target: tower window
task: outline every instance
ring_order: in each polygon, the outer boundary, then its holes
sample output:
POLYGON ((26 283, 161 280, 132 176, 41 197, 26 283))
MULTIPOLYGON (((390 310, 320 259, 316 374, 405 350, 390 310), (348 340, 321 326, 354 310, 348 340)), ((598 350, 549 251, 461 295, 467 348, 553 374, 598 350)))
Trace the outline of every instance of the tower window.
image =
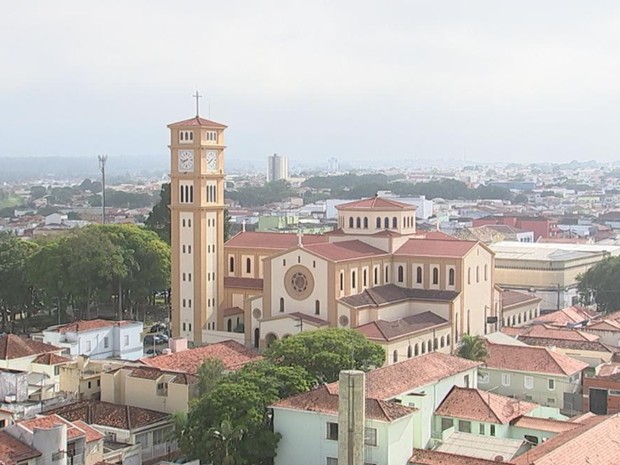
POLYGON ((385 229, 389 229, 389 219, 390 218, 386 217, 384 219, 384 227, 385 229))
POLYGON ((344 274, 342 271, 340 274, 340 291, 343 291, 344 289, 344 274))
POLYGON ((234 272, 234 257, 230 257, 229 264, 229 268, 230 272, 234 272))
POLYGON ((366 217, 364 217, 363 221, 363 225, 364 229, 368 229, 368 218, 366 217))
POLYGON ((366 287, 367 285, 367 277, 368 271, 365 267, 363 270, 363 287, 366 287))
POLYGON ((397 217, 393 217, 392 222, 392 227, 393 229, 397 229, 397 217))
POLYGON ((351 288, 354 289, 356 288, 356 271, 352 271, 351 276, 351 288))
POLYGON ((398 280, 401 284, 404 280, 404 269, 402 265, 398 267, 398 280))
POLYGON ((356 228, 359 229, 361 228, 361 221, 360 217, 357 217, 356 222, 356 228))
POLYGON ((374 285, 378 285, 378 267, 375 267, 373 271, 374 277, 373 275, 373 279, 374 285))
POLYGON ((251 273, 251 264, 252 266, 251 259, 249 258, 247 258, 246 263, 246 273, 251 273))
POLYGON ((455 270, 452 268, 451 268, 448 275, 449 277, 449 284, 450 286, 454 286, 455 284, 455 270))
POLYGON ((206 131, 205 134, 205 139, 208 141, 212 141, 217 142, 217 132, 215 131, 206 131))
POLYGON ((438 285, 439 281, 439 272, 438 268, 434 267, 433 270, 433 285, 438 285))
POLYGON ((382 218, 378 217, 376 219, 376 228, 379 229, 381 228, 381 219, 382 218))
POLYGON ((476 281, 477 283, 480 282, 480 279, 479 266, 476 266, 476 281))
POLYGON ((349 217, 349 227, 351 230, 354 226, 354 221, 353 217, 349 217))
POLYGON ((389 281, 389 266, 385 266, 385 283, 388 283, 389 281))
POLYGON ((416 283, 421 284, 422 282, 422 275, 423 271, 421 266, 418 266, 416 272, 416 283))

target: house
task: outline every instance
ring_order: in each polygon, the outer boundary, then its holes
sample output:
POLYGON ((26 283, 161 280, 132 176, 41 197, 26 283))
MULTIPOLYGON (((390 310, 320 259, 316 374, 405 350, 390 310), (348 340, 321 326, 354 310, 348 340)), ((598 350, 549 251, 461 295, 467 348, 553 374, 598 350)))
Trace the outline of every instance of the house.
POLYGON ((555 352, 561 353, 589 364, 591 367, 595 367, 602 363, 609 362, 617 350, 601 342, 599 336, 592 334, 581 329, 572 329, 568 327, 563 328, 542 324, 529 324, 522 327, 506 327, 501 330, 505 334, 511 336, 528 345, 553 348, 555 352))
POLYGON ((614 414, 620 412, 620 364, 612 362, 598 366, 593 376, 584 377, 583 382, 583 412, 589 411, 599 415, 614 414))
POLYGON ((528 402, 534 402, 543 406, 554 407, 567 412, 579 412, 581 408, 581 381, 582 371, 589 366, 585 363, 544 347, 538 347, 497 344, 486 342, 488 356, 485 360, 485 366, 480 368, 478 372, 478 385, 481 389, 528 402))
POLYGON ((93 465, 101 461, 103 457, 103 435, 83 422, 79 421, 70 422, 57 415, 43 415, 30 419, 21 421, 5 429, 10 435, 36 449, 40 452, 42 458, 37 460, 46 463, 58 463, 62 465, 93 465))
MULTIPOLYGON (((366 427, 374 430, 369 430, 367 457, 368 463, 391 463, 406 463, 413 447, 426 447, 431 439, 434 410, 454 386, 475 387, 479 363, 438 352, 431 352, 366 373, 366 400, 367 416, 366 427), (403 441, 392 447, 387 445, 402 437, 403 441)), ((283 437, 279 443, 275 460, 276 465, 295 463, 301 465, 307 464, 326 463, 329 458, 337 457, 337 432, 339 383, 335 382, 305 393, 282 400, 272 406, 274 431, 280 432, 283 437)))
POLYGON ((125 366, 126 362, 120 360, 108 359, 93 359, 80 355, 74 360, 60 367, 60 388, 62 392, 69 393, 76 396, 77 400, 100 400, 101 392, 101 378, 102 374, 119 368, 125 366))
POLYGON ((42 341, 49 344, 67 348, 69 353, 73 357, 80 355, 85 355, 95 359, 116 358, 128 360, 136 360, 143 356, 143 347, 141 337, 143 329, 143 323, 139 321, 115 321, 99 319, 93 320, 81 320, 63 325, 50 327, 42 332, 42 341))
POLYGON ((46 413, 55 414, 67 420, 73 422, 81 421, 91 426, 105 436, 104 449, 104 458, 116 454, 115 449, 127 448, 128 453, 133 453, 137 448, 141 449, 142 461, 152 460, 169 455, 177 449, 176 442, 172 440, 172 423, 169 414, 136 407, 126 406, 97 401, 80 401, 51 409, 46 413))
POLYGON ((592 320, 599 316, 599 314, 587 308, 579 306, 570 306, 538 317, 536 321, 553 326, 575 328, 584 327, 592 320))
POLYGON ((12 372, 14 376, 18 376, 16 372, 27 372, 28 398, 32 400, 44 400, 54 397, 60 390, 60 367, 71 361, 62 355, 64 348, 24 338, 11 334, 0 335, 0 369, 5 369, 5 376, 12 372))
POLYGON ((15 438, 5 430, 0 430, 0 463, 7 465, 36 465, 41 462, 37 460, 41 457, 42 453, 25 442, 15 438))
POLYGON ((166 371, 159 368, 146 366, 140 367, 127 366, 112 371, 101 373, 101 401, 143 408, 171 414, 178 411, 187 411, 191 400, 196 396, 198 379, 194 374, 166 371))

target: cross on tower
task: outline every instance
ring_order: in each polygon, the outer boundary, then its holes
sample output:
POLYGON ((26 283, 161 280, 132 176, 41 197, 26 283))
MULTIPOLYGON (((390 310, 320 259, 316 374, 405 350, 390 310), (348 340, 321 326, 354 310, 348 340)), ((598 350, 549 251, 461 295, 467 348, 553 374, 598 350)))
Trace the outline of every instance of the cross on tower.
POLYGON ((196 117, 200 116, 199 115, 199 99, 202 98, 202 94, 201 96, 197 90, 196 91, 194 95, 193 93, 193 96, 196 100, 196 117))

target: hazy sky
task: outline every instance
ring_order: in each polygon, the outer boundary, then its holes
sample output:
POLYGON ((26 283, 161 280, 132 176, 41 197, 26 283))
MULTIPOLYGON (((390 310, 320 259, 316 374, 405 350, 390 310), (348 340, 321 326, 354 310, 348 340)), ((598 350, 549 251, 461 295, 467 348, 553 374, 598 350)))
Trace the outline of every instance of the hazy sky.
POLYGON ((461 1, 227 0, 223 1, 119 0, 21 0, 3 3, 0 18, 0 156, 57 155, 79 156, 137 154, 167 157, 168 132, 165 124, 194 116, 192 94, 197 87, 203 95, 201 116, 209 117, 206 101, 210 101, 211 119, 227 124, 228 156, 260 161, 273 152, 287 154, 293 160, 370 160, 420 158, 466 159, 484 161, 560 161, 574 159, 620 160, 620 1, 468 0, 461 1))

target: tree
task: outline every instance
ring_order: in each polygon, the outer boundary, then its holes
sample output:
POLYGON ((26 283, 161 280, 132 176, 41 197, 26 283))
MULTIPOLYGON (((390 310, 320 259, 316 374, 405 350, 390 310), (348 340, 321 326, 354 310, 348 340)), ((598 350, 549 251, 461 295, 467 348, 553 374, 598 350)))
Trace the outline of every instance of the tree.
POLYGON ((457 355, 463 358, 475 361, 482 361, 488 357, 485 341, 483 337, 464 334, 458 346, 457 355))
POLYGON ((230 419, 226 416, 221 422, 219 428, 212 427, 208 431, 208 436, 214 440, 215 444, 212 451, 214 458, 214 462, 223 465, 234 465, 242 463, 235 460, 237 450, 244 433, 243 429, 239 427, 234 427, 230 419))
POLYGON ((47 192, 47 190, 44 186, 40 186, 36 185, 38 186, 32 186, 30 190, 30 197, 34 200, 41 198, 45 196, 47 192))
POLYGON ((198 382, 198 391, 201 395, 209 392, 219 383, 224 375, 225 367, 223 363, 220 359, 208 358, 203 361, 197 372, 198 382))
POLYGON ((609 257, 592 267, 586 272, 577 276, 579 294, 581 303, 585 305, 596 303, 597 308, 600 312, 607 313, 620 309, 620 288, 617 283, 620 283, 620 257, 609 257))
POLYGON ((157 233, 159 237, 167 243, 170 244, 171 240, 171 220, 169 206, 171 202, 170 183, 164 183, 161 188, 159 201, 155 205, 145 222, 146 228, 157 233))
POLYGON ((232 224, 231 217, 227 208, 224 211, 224 242, 228 241, 232 235, 232 224))
POLYGON ((275 341, 265 354, 266 359, 275 364, 282 366, 297 366, 304 367, 311 376, 319 383, 329 383, 338 380, 340 370, 355 369, 366 371, 382 366, 385 361, 385 350, 379 345, 370 341, 356 331, 347 329, 330 328, 316 331, 303 332, 285 339, 275 341))

